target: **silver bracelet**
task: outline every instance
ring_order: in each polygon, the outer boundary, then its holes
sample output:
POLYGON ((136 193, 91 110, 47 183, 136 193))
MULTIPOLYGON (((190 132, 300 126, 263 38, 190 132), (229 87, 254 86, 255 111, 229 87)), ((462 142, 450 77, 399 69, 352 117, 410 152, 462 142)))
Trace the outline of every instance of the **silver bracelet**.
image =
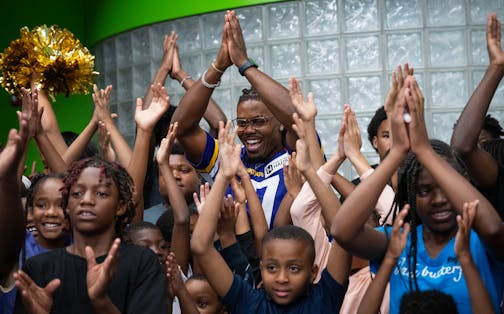
POLYGON ((220 86, 221 82, 220 80, 216 83, 215 84, 211 84, 207 82, 206 83, 205 76, 208 70, 205 70, 201 77, 201 79, 202 85, 210 89, 216 88, 216 87, 220 86))
POLYGON ((192 79, 192 76, 190 75, 188 75, 180 81, 180 86, 184 87, 183 86, 184 82, 189 79, 192 79))

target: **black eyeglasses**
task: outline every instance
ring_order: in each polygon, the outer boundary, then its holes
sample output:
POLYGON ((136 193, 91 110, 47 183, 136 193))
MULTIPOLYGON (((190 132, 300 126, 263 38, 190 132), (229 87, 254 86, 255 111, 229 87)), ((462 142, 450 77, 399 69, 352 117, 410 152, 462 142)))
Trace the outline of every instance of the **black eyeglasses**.
POLYGON ((233 122, 236 127, 240 129, 245 129, 248 125, 252 125, 250 126, 255 129, 258 128, 262 127, 273 117, 263 116, 259 116, 251 119, 247 119, 239 118, 234 119, 233 122))

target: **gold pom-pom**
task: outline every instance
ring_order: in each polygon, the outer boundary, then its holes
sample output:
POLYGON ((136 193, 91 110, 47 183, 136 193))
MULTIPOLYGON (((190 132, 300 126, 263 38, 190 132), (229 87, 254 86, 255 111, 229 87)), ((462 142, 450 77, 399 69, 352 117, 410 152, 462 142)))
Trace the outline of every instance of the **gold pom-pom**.
POLYGON ((66 95, 78 93, 88 93, 90 88, 93 84, 93 78, 99 73, 94 70, 94 56, 80 42, 72 33, 55 25, 49 27, 42 25, 29 31, 27 27, 22 27, 20 38, 12 41, 10 45, 0 56, 0 83, 10 94, 18 94, 21 87, 29 87, 32 73, 37 73, 34 83, 47 91, 48 95, 54 99, 55 94, 62 93, 66 95))

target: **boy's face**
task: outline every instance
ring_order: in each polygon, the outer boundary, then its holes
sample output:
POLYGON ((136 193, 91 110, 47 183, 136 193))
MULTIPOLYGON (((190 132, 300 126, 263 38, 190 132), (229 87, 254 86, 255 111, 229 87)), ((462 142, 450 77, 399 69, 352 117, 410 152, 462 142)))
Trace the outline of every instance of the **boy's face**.
MULTIPOLYGON (((176 181, 177 185, 180 189, 186 199, 192 200, 192 196, 199 186, 200 182, 198 174, 194 168, 185 157, 184 155, 172 154, 169 158, 169 163, 172 173, 172 174, 176 181)), ((166 186, 163 178, 160 174, 159 179, 159 187, 161 195, 166 197, 166 186)))
POLYGON ((390 138, 390 124, 388 119, 382 121, 377 131, 377 135, 373 137, 373 146, 377 151, 381 161, 385 158, 388 153, 389 152, 391 143, 390 138))
POLYGON ((113 180, 102 176, 100 168, 92 167, 86 167, 81 173, 77 181, 71 186, 68 199, 67 211, 74 231, 80 233, 102 234, 106 232, 114 235, 116 216, 124 214, 125 208, 119 203, 119 194, 118 189, 113 180))
POLYGON ((314 280, 318 270, 317 266, 310 260, 309 248, 302 242, 290 239, 273 239, 263 244, 262 255, 260 267, 263 281, 263 285, 267 293, 276 304, 283 305, 289 304, 295 301, 305 292, 307 288, 314 280))
POLYGON ((152 250, 157 256, 160 263, 164 265, 164 264, 169 253, 169 245, 164 239, 160 230, 152 228, 146 228, 130 233, 131 242, 136 245, 143 246, 148 248, 152 250))
POLYGON ((185 284, 186 288, 191 296, 197 307, 200 314, 207 313, 212 314, 223 313, 223 307, 219 299, 217 294, 211 287, 207 281, 195 279, 190 279, 185 284))

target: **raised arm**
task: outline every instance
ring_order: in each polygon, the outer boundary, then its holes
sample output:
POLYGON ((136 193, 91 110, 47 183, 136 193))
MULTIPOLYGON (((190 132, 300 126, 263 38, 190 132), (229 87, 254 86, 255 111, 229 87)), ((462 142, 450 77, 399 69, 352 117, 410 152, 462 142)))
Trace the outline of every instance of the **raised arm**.
POLYGON ((24 214, 19 193, 19 178, 17 175, 18 164, 20 163, 27 140, 27 120, 25 114, 19 113, 19 132, 13 129, 9 131, 7 142, 4 148, 0 153, 0 252, 2 252, 0 260, 0 281, 3 282, 5 276, 11 272, 13 266, 17 263, 19 257, 19 253, 24 242, 25 230, 24 214))
POLYGON ((68 147, 65 142, 61 133, 56 117, 54 110, 46 92, 40 88, 38 97, 39 101, 39 107, 44 107, 44 112, 42 116, 42 127, 47 136, 49 140, 53 145, 60 156, 63 156, 68 147))
POLYGON ((42 129, 41 118, 43 115, 44 107, 39 107, 38 98, 38 90, 35 88, 31 94, 23 89, 23 112, 26 115, 28 127, 28 139, 33 138, 35 141, 41 155, 43 156, 48 167, 53 172, 57 172, 62 173, 66 171, 67 165, 58 153, 48 138, 46 134, 42 129))
POLYGON ((377 168, 372 175, 360 183, 344 202, 332 222, 331 229, 331 233, 338 243, 353 254, 366 259, 375 260, 381 260, 386 252, 387 246, 387 239, 384 234, 375 230, 366 224, 368 218, 374 209, 380 195, 383 189, 392 175, 397 169, 401 161, 405 158, 409 148, 409 140, 405 122, 403 117, 405 110, 406 102, 404 86, 402 86, 393 104, 389 104, 387 111, 391 122, 392 142, 392 146, 388 155, 377 168))
POLYGON ((256 252, 261 252, 262 244, 262 240, 268 231, 268 225, 265 217, 263 208, 260 200, 258 197, 249 175, 247 172, 243 163, 240 163, 237 173, 241 180, 241 184, 245 192, 250 216, 251 224, 254 235, 254 241, 256 252))
POLYGON ((478 269, 475 264, 470 251, 470 238, 471 228, 478 206, 479 200, 474 201, 469 203, 465 203, 463 209, 462 214, 457 216, 458 228, 454 248, 457 258, 462 268, 471 303, 471 306, 473 313, 494 313, 493 304, 489 294, 482 280, 478 269))
POLYGON ((179 122, 178 139, 184 148, 187 156, 189 160, 196 163, 200 161, 204 153, 206 145, 206 134, 199 124, 207 109, 207 105, 213 92, 214 88, 220 84, 220 79, 225 70, 232 64, 228 52, 227 28, 229 28, 229 23, 225 23, 222 36, 222 41, 220 49, 215 60, 198 81, 185 93, 173 115, 172 122, 179 122))
POLYGON ((504 75, 504 53, 501 46, 501 26, 495 13, 488 15, 486 34, 488 54, 489 54, 490 63, 481 81, 469 100, 459 118, 452 135, 451 142, 452 147, 461 155, 465 163, 470 176, 481 188, 488 188, 493 186, 496 182, 498 173, 496 160, 488 153, 478 146, 478 138, 484 122, 485 117, 492 99, 498 86, 504 75))
POLYGON ((164 87, 160 85, 152 86, 154 97, 148 109, 142 110, 142 100, 138 97, 135 115, 135 121, 137 125, 137 134, 133 153, 127 169, 135 184, 136 190, 136 202, 137 206, 133 222, 143 221, 143 189, 147 167, 149 146, 152 133, 154 126, 169 106, 169 98, 164 87))
POLYGON ((462 212, 464 203, 469 202, 476 199, 480 200, 479 207, 474 222, 474 229, 478 234, 489 250, 500 260, 504 260, 504 252, 502 248, 504 244, 504 225, 497 212, 487 199, 465 178, 460 174, 444 159, 437 154, 433 149, 428 139, 424 118, 424 101, 423 96, 414 77, 408 77, 406 83, 406 97, 408 106, 411 116, 411 123, 408 124, 409 137, 412 151, 416 156, 418 160, 431 175, 445 194, 453 209, 462 212))
POLYGON ((173 62, 173 57, 175 49, 176 41, 178 39, 178 35, 173 31, 168 35, 164 35, 163 48, 163 54, 160 65, 150 85, 147 89, 146 93, 143 99, 143 109, 147 109, 150 105, 154 96, 154 95, 150 86, 154 86, 158 85, 165 86, 166 80, 168 76, 172 70, 173 62))
MULTIPOLYGON (((227 122, 227 117, 213 98, 210 98, 206 110, 202 116, 209 125, 211 135, 216 138, 218 133, 219 121, 227 122)), ((190 89, 195 83, 193 79, 182 67, 178 51, 178 47, 176 45, 173 57, 173 61, 172 70, 170 74, 172 78, 177 80, 186 91, 190 89)))
MULTIPOLYGON (((278 120, 287 130, 286 142, 289 147, 295 147, 295 140, 298 138, 292 128, 293 121, 292 116, 295 110, 290 98, 289 91, 279 83, 256 67, 252 66, 246 69, 243 74, 259 95, 268 108, 278 120)), ((226 25, 230 25, 227 29, 228 34, 227 38, 228 40, 229 54, 233 64, 239 68, 246 64, 249 60, 247 53, 242 31, 237 17, 234 11, 228 11, 226 14, 226 25)))
POLYGON ((181 312, 185 314, 199 314, 195 301, 192 298, 189 292, 186 288, 181 276, 178 264, 174 253, 172 252, 167 256, 166 267, 166 272, 168 287, 169 287, 168 292, 169 296, 168 301, 168 306, 169 308, 168 313, 172 313, 172 309, 173 297, 175 296, 178 298, 181 312))
POLYGON ((345 109, 346 127, 344 137, 344 148, 345 154, 348 159, 351 163, 357 172, 360 177, 367 171, 371 169, 371 166, 365 158, 361 151, 362 142, 361 133, 357 121, 355 114, 348 105, 345 105, 345 109))
POLYGON ((390 279, 393 270, 400 256, 406 245, 410 228, 410 224, 403 222, 407 214, 410 206, 406 206, 399 214, 393 225, 389 243, 386 254, 381 264, 378 272, 369 285, 358 309, 358 314, 370 314, 379 313, 385 291, 390 279))
POLYGON ((108 85, 105 89, 100 89, 94 84, 92 97, 95 105, 94 114, 97 120, 102 122, 107 130, 110 134, 110 139, 118 158, 119 163, 125 167, 127 167, 131 159, 132 151, 128 144, 113 121, 111 113, 108 108, 112 86, 108 85))
POLYGON ((101 155, 103 159, 107 160, 109 162, 115 162, 116 158, 116 154, 111 144, 110 139, 110 133, 107 129, 105 125, 102 121, 99 121, 98 126, 98 139, 100 155, 101 155))
POLYGON ((173 210, 174 224, 172 234, 171 250, 178 258, 178 262, 184 273, 187 274, 189 262, 190 250, 190 220, 189 209, 185 199, 172 173, 169 163, 171 148, 176 136, 178 123, 170 125, 167 135, 162 141, 156 157, 159 167, 160 174, 163 178, 165 182, 166 192, 168 196, 169 202, 173 210))
POLYGON ((229 131, 231 124, 229 120, 224 128, 222 123, 219 131, 220 153, 220 160, 221 164, 212 188, 206 199, 205 203, 195 227, 191 242, 191 248, 211 286, 215 289, 219 296, 223 297, 230 290, 233 280, 233 274, 222 257, 217 251, 213 245, 213 237, 216 231, 223 196, 230 181, 236 174, 237 169, 240 162, 240 147, 235 144, 236 129, 230 136, 229 131))
POLYGON ((288 81, 290 86, 289 93, 291 101, 294 106, 298 116, 304 123, 304 131, 310 154, 310 158, 314 168, 317 169, 325 162, 322 154, 316 129, 315 120, 317 113, 317 108, 314 102, 314 98, 313 93, 309 92, 307 101, 304 99, 299 82, 296 78, 292 78, 288 81))

